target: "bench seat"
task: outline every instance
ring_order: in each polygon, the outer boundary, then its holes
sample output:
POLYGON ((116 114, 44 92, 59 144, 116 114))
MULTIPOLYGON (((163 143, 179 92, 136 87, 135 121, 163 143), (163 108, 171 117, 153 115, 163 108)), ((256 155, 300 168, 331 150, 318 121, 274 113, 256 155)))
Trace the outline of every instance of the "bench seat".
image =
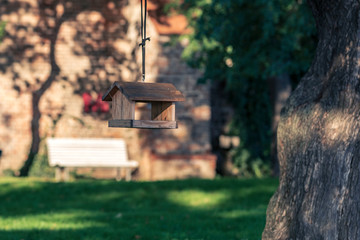
POLYGON ((129 160, 128 157, 125 140, 121 139, 88 138, 48 138, 47 141, 49 161, 49 165, 57 168, 56 173, 56 179, 61 180, 63 174, 68 180, 67 168, 72 167, 77 168, 81 167, 100 168, 118 168, 117 178, 119 181, 120 175, 120 168, 126 168, 126 180, 131 180, 131 170, 138 167, 138 161, 129 160))

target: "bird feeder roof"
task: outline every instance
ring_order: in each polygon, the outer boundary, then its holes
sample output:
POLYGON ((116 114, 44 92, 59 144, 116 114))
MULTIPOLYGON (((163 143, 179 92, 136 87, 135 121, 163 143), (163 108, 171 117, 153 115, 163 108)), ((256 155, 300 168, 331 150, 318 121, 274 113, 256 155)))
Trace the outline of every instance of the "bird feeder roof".
POLYGON ((123 82, 117 81, 119 82, 115 82, 105 94, 102 99, 104 101, 112 101, 112 97, 114 96, 117 91, 121 91, 129 100, 143 102, 162 101, 167 102, 171 102, 184 101, 185 99, 181 92, 175 88, 173 84, 167 83, 155 83, 133 82, 123 82))

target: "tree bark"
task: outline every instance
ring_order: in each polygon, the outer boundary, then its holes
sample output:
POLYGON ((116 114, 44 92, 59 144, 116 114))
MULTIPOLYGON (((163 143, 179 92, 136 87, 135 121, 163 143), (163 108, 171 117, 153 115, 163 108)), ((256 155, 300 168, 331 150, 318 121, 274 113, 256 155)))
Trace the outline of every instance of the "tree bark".
POLYGON ((360 2, 356 0, 327 1, 323 0, 308 0, 317 24, 319 41, 314 61, 308 72, 290 97, 281 114, 277 135, 278 147, 278 157, 280 165, 280 186, 268 205, 266 226, 263 235, 263 239, 360 239, 360 131, 360 31, 360 2))

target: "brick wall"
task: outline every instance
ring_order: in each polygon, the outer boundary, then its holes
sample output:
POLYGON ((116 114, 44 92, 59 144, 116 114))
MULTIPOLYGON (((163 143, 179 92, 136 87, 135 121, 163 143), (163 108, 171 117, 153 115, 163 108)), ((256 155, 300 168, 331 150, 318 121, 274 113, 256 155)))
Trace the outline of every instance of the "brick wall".
MULTIPOLYGON (((84 104, 82 94, 89 93, 95 100, 98 95, 105 92, 112 82, 120 80, 125 81, 140 81, 141 52, 138 46, 140 6, 138 0, 120 1, 101 0, 85 1, 67 0, 63 1, 53 0, 0 0, 0 21, 7 21, 5 37, 0 45, 0 140, 0 149, 4 150, 0 163, 0 172, 9 168, 16 170, 22 166, 28 155, 32 141, 32 131, 38 130, 41 141, 50 136, 63 137, 94 137, 124 138, 128 145, 129 157, 140 162, 140 167, 137 173, 139 179, 162 179, 188 177, 181 172, 191 172, 195 165, 189 162, 190 156, 195 155, 197 160, 202 158, 203 164, 209 165, 197 173, 199 177, 214 177, 213 159, 208 157, 211 149, 209 132, 210 114, 209 85, 197 85, 197 79, 202 73, 188 67, 180 58, 184 43, 168 44, 171 38, 159 35, 149 20, 147 29, 152 41, 147 43, 146 65, 147 69, 147 82, 171 82, 185 95, 186 101, 176 105, 176 114, 179 121, 179 130, 155 130, 115 129, 107 127, 107 121, 110 117, 109 113, 92 112, 88 113, 84 112, 84 104), (156 164, 150 164, 155 159, 159 161, 172 161, 174 155, 185 156, 182 160, 177 156, 176 161, 183 161, 180 169, 178 164, 163 164, 160 171, 156 164), (34 121, 34 111, 37 107, 40 114, 38 121, 34 121), (38 104, 34 100, 34 96, 39 96, 40 100, 38 104), (177 174, 169 174, 165 166, 177 174), (150 172, 158 172, 155 178, 150 172)), ((137 108, 137 114, 146 114, 147 108, 145 106, 137 108)))

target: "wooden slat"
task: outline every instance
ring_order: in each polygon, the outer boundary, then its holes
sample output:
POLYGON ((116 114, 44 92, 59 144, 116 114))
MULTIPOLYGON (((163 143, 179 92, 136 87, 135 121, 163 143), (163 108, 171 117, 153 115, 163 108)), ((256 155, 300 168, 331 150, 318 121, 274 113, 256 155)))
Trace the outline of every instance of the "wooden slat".
POLYGON ((175 121, 162 121, 142 120, 121 120, 115 119, 117 120, 110 120, 108 124, 109 127, 128 128, 133 128, 152 129, 176 129, 177 127, 177 122, 175 121))
POLYGON ((158 101, 169 102, 173 102, 184 101, 184 99, 182 96, 178 96, 180 92, 168 92, 152 91, 151 93, 149 89, 149 92, 145 92, 141 94, 143 95, 135 95, 139 92, 135 91, 128 91, 130 97, 129 98, 130 100, 140 102, 151 102, 158 101))
POLYGON ((175 121, 175 104, 170 102, 152 102, 151 105, 151 119, 157 121, 175 121))
POLYGON ((112 99, 113 99, 112 104, 112 113, 113 119, 134 119, 135 115, 135 102, 131 101, 119 91, 117 92, 116 92, 112 99))
POLYGON ((116 82, 112 84, 112 85, 103 96, 102 99, 104 101, 112 101, 112 99, 115 94, 119 89, 116 85, 118 84, 116 82))
POLYGON ((177 127, 177 122, 175 121, 160 121, 142 120, 134 120, 133 123, 133 127, 138 128, 157 129, 176 129, 177 127))
POLYGON ((131 101, 124 95, 122 95, 123 106, 122 111, 122 119, 134 119, 135 117, 135 102, 131 101))
POLYGON ((59 161, 54 165, 49 165, 53 167, 60 166, 72 167, 76 168, 80 167, 99 168, 134 168, 138 167, 138 162, 134 161, 122 162, 124 163, 118 164, 101 164, 90 162, 83 162, 65 161, 59 161))
POLYGON ((116 83, 116 85, 125 88, 123 89, 128 89, 147 90, 162 90, 166 91, 177 90, 172 83, 158 83, 140 82, 120 82, 120 81, 116 83))
POLYGON ((181 92, 176 89, 173 84, 167 83, 155 83, 133 82, 115 82, 111 87, 106 93, 103 98, 104 101, 110 101, 113 97, 116 91, 121 91, 129 99, 135 101, 170 101, 168 102, 184 101, 185 99, 181 92))
POLYGON ((114 120, 109 120, 108 123, 108 127, 112 127, 125 128, 132 128, 132 124, 133 120, 128 120, 112 119, 114 120))
POLYGON ((119 92, 116 92, 112 99, 112 115, 113 119, 120 118, 118 119, 122 119, 122 93, 118 91, 119 92))

